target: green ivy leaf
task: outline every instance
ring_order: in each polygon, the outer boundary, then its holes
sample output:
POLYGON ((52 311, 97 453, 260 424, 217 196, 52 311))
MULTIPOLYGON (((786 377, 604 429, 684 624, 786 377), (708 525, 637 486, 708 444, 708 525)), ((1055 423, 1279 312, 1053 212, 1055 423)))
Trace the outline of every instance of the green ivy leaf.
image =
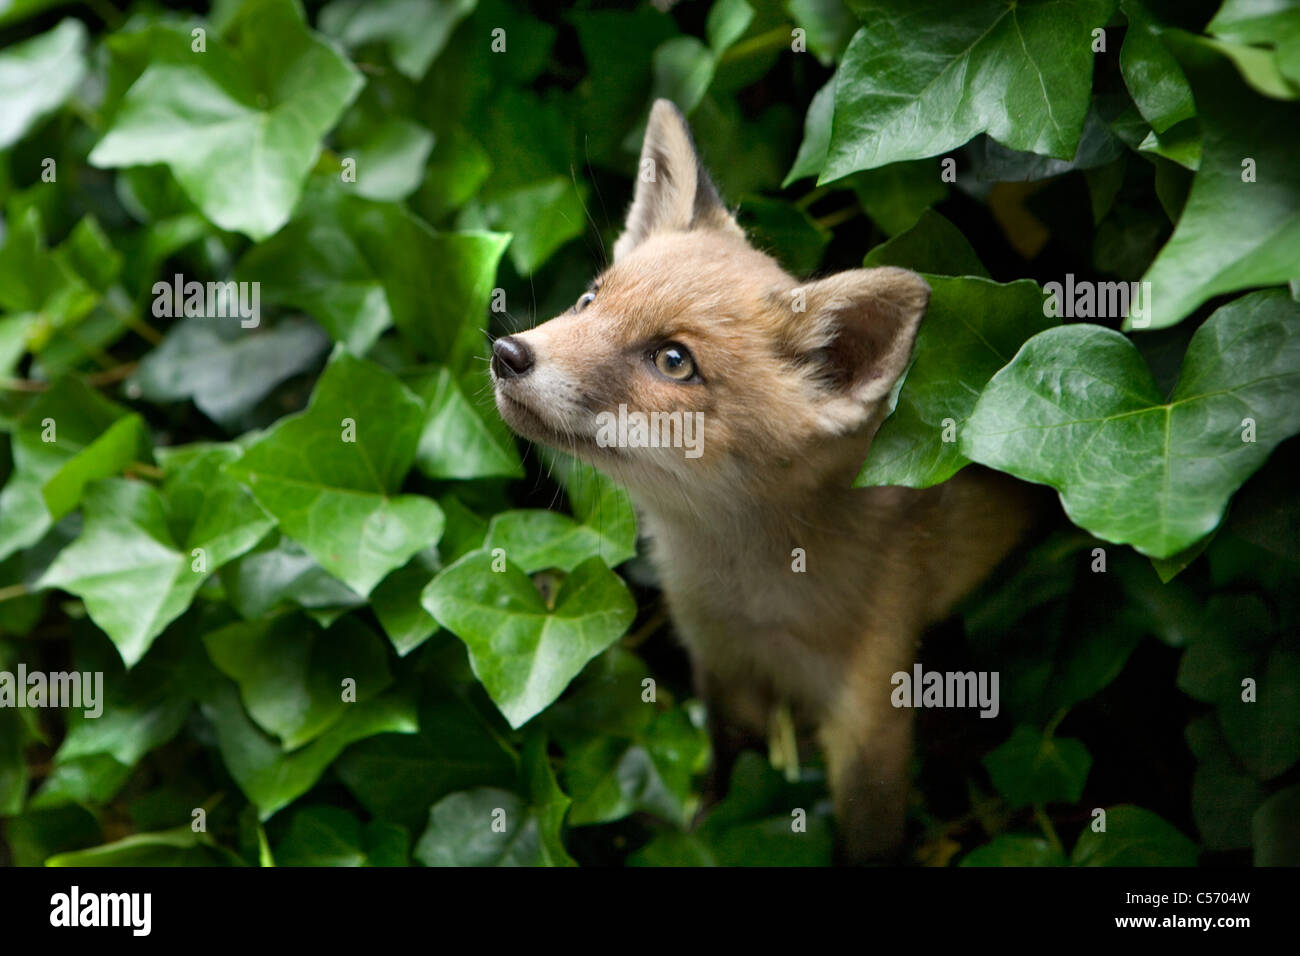
POLYGON ((316 366, 329 346, 329 340, 315 323, 302 317, 288 316, 269 326, 244 329, 236 319, 184 318, 169 329, 162 343, 143 358, 137 372, 129 379, 127 387, 131 394, 152 402, 192 400, 202 413, 217 423, 231 429, 279 384, 316 366))
POLYGON ((309 806, 297 811, 291 817, 288 830, 275 848, 273 856, 277 866, 405 866, 409 855, 409 837, 404 829, 380 822, 372 822, 363 826, 358 818, 345 810, 328 806, 309 806))
POLYGON ((427 805, 453 792, 480 786, 508 786, 514 784, 518 769, 515 755, 478 712, 453 691, 441 687, 420 702, 418 734, 384 734, 354 743, 334 764, 334 773, 374 817, 418 831, 427 821, 427 805))
POLYGON ((989 842, 966 855, 958 865, 963 867, 1042 866, 1066 866, 1068 861, 1060 850, 1053 847, 1043 838, 1002 833, 989 842))
POLYGON ((829 816, 815 808, 816 789, 803 784, 792 786, 753 751, 742 753, 732 774, 728 797, 712 809, 706 819, 693 833, 672 829, 661 830, 649 843, 628 858, 630 865, 679 866, 826 866, 831 862, 832 840, 829 816), (801 830, 795 827, 800 812, 805 823, 801 830))
POLYGON ((232 606, 247 620, 258 618, 285 603, 312 611, 320 611, 358 607, 366 600, 327 572, 293 540, 283 536, 277 530, 254 549, 222 568, 220 575, 223 587, 232 606))
POLYGON ((597 557, 579 564, 565 579, 549 608, 530 579, 516 566, 506 563, 504 572, 493 571, 493 555, 487 551, 472 552, 439 573, 424 591, 423 603, 432 615, 467 645, 473 671, 512 727, 519 727, 553 702, 590 659, 605 649, 622 635, 635 616, 635 604, 625 586, 597 557))
MULTIPOLYGON (((694 774, 702 768, 709 747, 702 729, 694 725, 682 709, 654 713, 647 726, 632 739, 598 734, 567 751, 564 779, 575 798, 569 821, 574 826, 604 823, 624 818, 635 811, 644 811, 685 827, 696 804, 691 792, 694 774)), ((650 710, 652 706, 642 703, 638 706, 650 710)))
POLYGON ((985 131, 1005 146, 1068 160, 1076 151, 1089 102, 1093 29, 1104 26, 1114 8, 1114 0, 1064 0, 1007 4, 997 0, 925 0, 919 3, 896 0, 859 0, 851 5, 864 25, 854 37, 844 55, 837 78, 832 133, 821 182, 833 181, 855 171, 945 153, 985 131))
POLYGON ((1031 726, 1019 725, 1007 741, 984 757, 983 761, 998 791, 1012 807, 1058 802, 1078 803, 1093 760, 1083 743, 1075 739, 1049 737, 1031 726))
POLYGON ((495 788, 476 788, 447 795, 430 809, 427 828, 416 845, 414 857, 426 866, 545 866, 550 862, 544 846, 538 816, 520 795, 495 788))
MULTIPOLYGON (((476 403, 467 396, 468 388, 461 385, 446 367, 439 367, 408 384, 426 401, 427 411, 416 456, 416 464, 423 473, 434 479, 465 479, 489 477, 523 478, 524 473, 514 438, 503 424, 494 408, 485 407, 489 399, 476 403)), ((480 383, 477 391, 486 395, 485 387, 480 383)))
POLYGON ((1300 408, 1292 398, 1300 376, 1300 309, 1282 289, 1249 294, 1222 307, 1191 337, 1177 387, 1165 402, 1134 345, 1117 332, 1084 323, 1038 333, 986 387, 961 438, 961 450, 973 460, 1057 489, 1070 520, 1108 541, 1131 544, 1149 557, 1168 558, 1216 528, 1233 493, 1264 461, 1276 444, 1300 430, 1300 408), (1247 417, 1255 422, 1255 441, 1242 440, 1247 417))
POLYGON ((188 825, 156 833, 134 834, 112 843, 87 849, 57 854, 47 859, 44 865, 52 867, 106 867, 239 866, 243 862, 236 854, 218 845, 207 832, 195 832, 188 825))
MULTIPOLYGON (((989 278, 988 273, 970 244, 955 225, 931 209, 926 209, 912 227, 875 247, 868 252, 863 262, 864 267, 893 265, 939 276, 973 276, 989 278)), ((928 311, 926 322, 930 321, 928 311)))
POLYGON ((325 186, 311 189, 295 220, 275 236, 251 250, 236 269, 239 279, 260 282, 265 301, 302 308, 319 321, 334 338, 359 354, 368 350, 383 331, 394 323, 416 348, 460 370, 482 346, 480 332, 500 257, 510 237, 491 233, 439 233, 397 204, 375 202, 325 186))
POLYGON ((1212 296, 1248 288, 1284 283, 1296 277, 1300 255, 1300 168, 1293 159, 1300 150, 1300 125, 1296 124, 1294 105, 1263 99, 1249 92, 1226 62, 1194 39, 1173 31, 1166 34, 1188 75, 1195 93, 1203 137, 1202 159, 1175 231, 1143 278, 1150 283, 1151 329, 1175 325, 1212 296), (1253 164, 1254 181, 1244 181, 1246 159, 1253 164))
POLYGON ((406 563, 417 551, 438 540, 444 521, 436 502, 421 496, 395 494, 414 459, 423 417, 422 403, 387 371, 336 348, 305 412, 282 420, 247 448, 242 458, 228 467, 229 474, 247 483, 259 501, 279 522, 283 531, 300 542, 316 562, 364 597, 390 572, 406 563))
POLYGON ((319 154, 321 137, 330 129, 361 88, 364 80, 350 62, 305 25, 300 8, 289 0, 253 0, 241 7, 224 39, 209 38, 207 50, 182 63, 169 56, 153 59, 131 86, 108 131, 91 152, 89 161, 100 168, 165 163, 207 217, 219 226, 261 240, 283 227, 319 154))
POLYGON ((1106 809, 1106 831, 1097 833, 1089 825, 1081 834, 1070 857, 1073 866, 1196 866, 1199 847, 1176 828, 1151 811, 1136 806, 1124 805, 1106 809))
POLYGON ((1044 315, 1043 295, 1033 281, 1023 280, 1004 285, 979 277, 948 278, 926 275, 932 291, 929 308, 919 330, 914 361, 907 372, 893 412, 877 432, 855 484, 925 487, 945 481, 970 461, 959 442, 983 388, 1012 358, 1030 336, 1059 322, 1044 315))
POLYGON ((477 0, 335 0, 321 9, 318 26, 326 34, 337 38, 350 50, 370 43, 381 42, 387 46, 391 60, 400 72, 413 81, 420 80, 446 44, 456 26, 475 9, 477 0))
POLYGON ((77 88, 86 72, 87 30, 79 20, 68 18, 47 32, 7 47, 0 55, 0 98, 6 106, 0 114, 0 150, 6 149, 21 139, 46 116, 58 108, 77 88))
POLYGON ((1120 53, 1120 67, 1126 85, 1143 117, 1158 135, 1175 125, 1196 115, 1196 109, 1190 86, 1177 61, 1160 38, 1158 27, 1140 0, 1122 0, 1121 5, 1130 23, 1120 53))
POLYGON ((202 638, 212 663, 239 685, 245 709, 262 730, 279 737, 285 750, 292 750, 314 740, 336 723, 351 706, 379 695, 393 683, 381 639, 354 618, 342 618, 325 631, 298 615, 286 615, 266 620, 236 623, 207 634, 202 638), (343 700, 343 681, 354 680, 355 701, 343 700))
POLYGON ((205 693, 202 710, 215 729, 219 748, 226 767, 243 792, 258 809, 260 820, 264 821, 312 788, 325 771, 350 743, 380 734, 416 732, 418 728, 413 707, 402 697, 392 693, 348 707, 341 718, 317 739, 292 753, 285 753, 274 740, 261 732, 243 711, 235 684, 218 676, 205 693))
POLYGON ((523 789, 529 796, 531 811, 537 820, 544 864, 548 866, 577 866, 563 844, 563 826, 571 801, 556 780, 547 752, 547 741, 543 732, 530 735, 523 748, 521 770, 523 789))
POLYGON ((84 527, 81 535, 59 554, 37 584, 43 588, 59 587, 81 597, 92 620, 109 635, 129 668, 138 662, 164 628, 186 610, 203 581, 220 566, 252 547, 274 524, 237 485, 221 476, 219 465, 238 452, 221 445, 201 467, 211 483, 206 494, 179 496, 170 502, 148 485, 123 479, 106 479, 89 486, 84 505, 84 527))

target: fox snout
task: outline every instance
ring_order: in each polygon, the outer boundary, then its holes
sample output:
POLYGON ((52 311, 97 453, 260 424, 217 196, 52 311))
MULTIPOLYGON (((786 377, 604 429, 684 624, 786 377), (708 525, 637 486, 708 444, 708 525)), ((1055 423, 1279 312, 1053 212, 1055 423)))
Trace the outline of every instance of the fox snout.
POLYGON ((500 379, 522 376, 534 366, 534 356, 527 343, 517 336, 504 336, 494 341, 491 365, 493 373, 500 379))

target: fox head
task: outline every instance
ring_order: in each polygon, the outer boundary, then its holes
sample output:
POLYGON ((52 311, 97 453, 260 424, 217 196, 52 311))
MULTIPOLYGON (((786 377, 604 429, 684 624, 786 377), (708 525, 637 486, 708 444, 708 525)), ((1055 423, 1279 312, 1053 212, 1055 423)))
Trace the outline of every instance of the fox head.
POLYGON ((698 508, 701 499, 789 493, 792 483, 814 488, 833 480, 847 488, 865 456, 865 444, 883 416, 892 388, 910 360, 917 329, 928 303, 929 287, 918 275, 898 268, 858 269, 800 283, 771 257, 750 245, 701 164, 683 115, 666 99, 653 105, 644 140, 635 194, 610 267, 596 278, 568 311, 528 331, 496 339, 491 364, 497 407, 514 432, 587 460, 634 492, 670 507, 684 499, 698 508))

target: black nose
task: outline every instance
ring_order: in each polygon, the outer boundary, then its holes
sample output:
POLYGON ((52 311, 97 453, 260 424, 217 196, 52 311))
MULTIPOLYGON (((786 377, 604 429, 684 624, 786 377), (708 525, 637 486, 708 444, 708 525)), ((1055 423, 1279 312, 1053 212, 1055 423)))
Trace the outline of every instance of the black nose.
POLYGON ((533 354, 525 342, 513 336, 505 336, 494 341, 493 348, 492 368, 496 375, 503 378, 523 375, 534 365, 533 354))

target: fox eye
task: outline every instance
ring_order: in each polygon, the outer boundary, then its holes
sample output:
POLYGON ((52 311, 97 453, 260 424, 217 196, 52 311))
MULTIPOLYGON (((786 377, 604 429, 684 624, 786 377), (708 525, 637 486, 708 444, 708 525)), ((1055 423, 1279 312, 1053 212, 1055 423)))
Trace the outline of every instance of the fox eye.
POLYGON ((582 294, 578 299, 575 305, 575 311, 580 312, 586 308, 595 298, 595 291, 589 291, 582 294))
POLYGON ((668 343, 657 350, 653 355, 653 360, 656 367, 662 374, 676 381, 687 381, 696 375, 696 364, 689 350, 684 346, 677 343, 668 343))

